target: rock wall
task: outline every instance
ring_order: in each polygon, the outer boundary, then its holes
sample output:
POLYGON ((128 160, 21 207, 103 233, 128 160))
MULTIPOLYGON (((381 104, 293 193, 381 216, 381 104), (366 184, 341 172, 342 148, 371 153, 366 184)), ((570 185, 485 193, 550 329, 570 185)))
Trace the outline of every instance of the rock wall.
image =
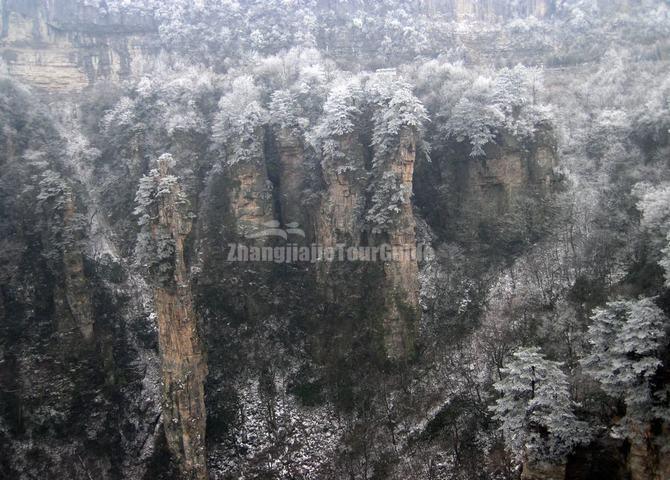
POLYGON ((486 155, 478 158, 470 157, 466 146, 459 144, 450 145, 443 151, 432 154, 433 162, 420 164, 417 174, 416 202, 424 210, 431 226, 449 238, 474 248, 480 247, 513 250, 530 241, 547 218, 550 194, 559 180, 554 171, 557 161, 555 141, 550 131, 541 131, 533 142, 525 144, 508 135, 502 135, 497 143, 486 146, 486 155))
POLYGON ((526 462, 523 466, 523 470, 521 474, 521 480, 564 480, 566 477, 566 465, 564 464, 541 463, 535 462, 526 462))
POLYGON ((302 193, 305 187, 305 155, 303 141, 301 137, 292 133, 289 129, 281 129, 275 133, 279 160, 279 203, 281 211, 281 217, 283 224, 296 223, 304 229, 306 225, 306 219, 305 210, 302 203, 302 193))

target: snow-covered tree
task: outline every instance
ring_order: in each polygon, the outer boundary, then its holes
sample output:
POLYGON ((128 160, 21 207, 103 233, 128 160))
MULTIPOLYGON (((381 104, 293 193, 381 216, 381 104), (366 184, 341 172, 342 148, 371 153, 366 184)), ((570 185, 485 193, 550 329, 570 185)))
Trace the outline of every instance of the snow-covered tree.
POLYGON ((614 436, 633 438, 640 435, 652 419, 664 415, 656 398, 652 383, 652 379, 662 364, 660 356, 668 341, 667 330, 670 325, 668 319, 649 297, 635 301, 619 301, 609 302, 606 307, 597 309, 592 317, 593 322, 588 331, 588 338, 592 352, 580 361, 585 372, 597 381, 608 395, 624 401, 626 408, 626 414, 613 431, 614 436))
POLYGON ((426 109, 416 96, 412 92, 411 85, 393 78, 389 79, 383 76, 375 76, 368 84, 366 90, 370 99, 374 102, 372 144, 375 148, 375 163, 386 156, 397 144, 402 128, 412 129, 420 138, 424 125, 428 120, 426 109))
POLYGON ((668 287, 670 287, 670 231, 667 238, 667 245, 662 251, 662 256, 659 264, 664 268, 666 281, 665 284, 668 287))
POLYGON ((356 77, 349 79, 338 79, 333 84, 323 107, 323 114, 319 123, 311 133, 311 142, 315 148, 327 156, 336 157, 340 155, 337 146, 337 138, 353 132, 356 118, 360 115, 363 98, 363 91, 360 77, 356 77))
POLYGON ((302 113, 297 96, 292 92, 288 90, 277 90, 271 96, 271 101, 269 107, 269 114, 271 123, 280 127, 280 128, 287 129, 293 132, 299 132, 305 129, 309 122, 306 118, 301 115, 302 113))
POLYGON ((659 264, 665 269, 666 285, 670 287, 670 184, 664 184, 654 187, 644 184, 638 184, 634 189, 634 194, 640 198, 637 207, 642 213, 642 226, 650 233, 652 244, 660 250, 660 255, 659 264))
POLYGON ((518 65, 512 69, 506 68, 496 72, 468 72, 464 73, 453 67, 437 73, 455 76, 455 86, 445 86, 443 90, 443 106, 438 114, 445 119, 443 131, 458 142, 469 141, 472 147, 470 156, 475 157, 484 156, 484 147, 495 140, 499 133, 505 132, 521 140, 532 139, 538 126, 548 120, 550 113, 547 107, 537 102, 538 91, 541 87, 542 78, 537 70, 518 65))
POLYGON ((505 118, 505 113, 493 100, 492 84, 489 78, 480 77, 475 80, 470 89, 458 102, 448 114, 448 119, 445 125, 446 132, 460 142, 468 140, 472 147, 470 157, 484 156, 484 146, 494 141, 500 129, 504 126, 505 118))
POLYGON ((256 85, 252 76, 243 75, 232 79, 230 91, 219 100, 219 110, 216 115, 214 124, 212 128, 214 138, 216 142, 228 148, 229 155, 227 163, 231 165, 251 159, 257 150, 260 141, 259 130, 267 121, 267 112, 261 104, 261 91, 256 85))
POLYGON ((502 394, 495 405, 489 408, 494 412, 494 418, 500 422, 506 446, 519 460, 534 461, 553 461, 560 463, 579 444, 588 441, 588 426, 578 419, 573 412, 574 404, 570 397, 568 380, 559 362, 547 360, 537 347, 519 349, 513 354, 513 358, 502 371, 504 378, 493 386, 502 394))

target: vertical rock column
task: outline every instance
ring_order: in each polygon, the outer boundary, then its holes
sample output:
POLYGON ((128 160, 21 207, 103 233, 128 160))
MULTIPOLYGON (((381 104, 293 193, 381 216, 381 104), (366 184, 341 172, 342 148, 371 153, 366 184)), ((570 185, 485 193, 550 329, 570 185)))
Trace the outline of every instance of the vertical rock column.
POLYGON ((413 128, 406 127, 400 131, 398 148, 383 167, 385 171, 391 171, 400 181, 403 197, 399 212, 392 227, 386 232, 389 244, 393 247, 405 251, 403 256, 384 263, 384 272, 389 292, 385 297, 387 310, 383 325, 384 329, 384 340, 387 356, 394 359, 402 358, 412 351, 416 334, 416 318, 419 314, 419 286, 418 277, 419 273, 417 259, 409 253, 416 245, 416 223, 413 212, 411 199, 413 180, 413 173, 416 156, 417 136, 413 128))
POLYGON ((163 181, 171 178, 169 160, 161 156, 158 166, 159 180, 168 188, 158 194, 158 214, 150 227, 154 242, 164 242, 166 238, 173 243, 174 249, 171 259, 172 277, 153 286, 158 325, 163 388, 163 422, 169 448, 179 462, 179 467, 183 477, 190 480, 201 480, 207 478, 205 443, 206 419, 204 396, 204 386, 207 369, 202 342, 199 336, 189 275, 184 256, 184 242, 191 231, 192 223, 185 205, 184 196, 177 181, 163 181))
MULTIPOLYGON (((88 280, 85 275, 84 266, 84 257, 81 249, 77 243, 77 239, 73 238, 66 242, 63 249, 63 263, 65 295, 71 315, 79 331, 86 342, 91 342, 94 334, 94 317, 91 294, 88 280)), ((73 192, 68 188, 64 193, 64 201, 63 222, 65 230, 73 230, 76 236, 77 224, 77 215, 73 192)))
POLYGON ((272 196, 272 185, 269 181, 263 148, 264 133, 262 128, 258 128, 254 134, 254 141, 248 146, 249 152, 245 158, 231 165, 229 174, 233 184, 229 194, 231 209, 235 220, 238 235, 244 237, 269 227, 268 223, 274 220, 272 196))
POLYGON ((304 230, 305 226, 305 219, 304 210, 301 203, 301 194, 304 184, 304 148, 301 136, 292 133, 291 129, 283 128, 278 131, 276 135, 279 158, 279 173, 280 193, 279 197, 283 224, 298 223, 304 230))
POLYGON ((325 155, 322 163, 323 177, 327 188, 322 200, 318 223, 318 234, 320 244, 327 247, 334 246, 339 243, 354 246, 360 244, 360 235, 363 229, 363 219, 367 173, 365 169, 364 147, 355 134, 348 134, 331 141, 336 143, 336 154, 325 155))

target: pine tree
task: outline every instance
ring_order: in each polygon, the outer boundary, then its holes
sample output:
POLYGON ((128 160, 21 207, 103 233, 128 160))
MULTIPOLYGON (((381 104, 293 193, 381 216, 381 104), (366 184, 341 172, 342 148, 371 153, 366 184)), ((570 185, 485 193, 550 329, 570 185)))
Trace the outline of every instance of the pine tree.
POLYGON ((651 241, 653 246, 660 250, 660 254, 659 265, 665 269, 666 285, 670 287, 670 185, 664 184, 657 186, 651 186, 648 184, 640 183, 633 189, 633 194, 641 198, 636 207, 642 212, 641 224, 650 235, 651 241))
POLYGON ((537 347, 519 349, 513 355, 512 361, 502 371, 504 378, 493 386, 501 393, 501 397, 491 409, 494 413, 494 418, 500 422, 507 449, 520 460, 540 461, 544 460, 561 462, 578 444, 588 441, 588 428, 585 423, 578 420, 573 412, 574 404, 570 397, 567 377, 562 371, 558 362, 547 360, 537 347))
POLYGON ((597 309, 592 317, 593 322, 588 331, 588 340, 592 347, 590 354, 580 361, 586 373, 599 382, 604 392, 615 398, 623 400, 626 406, 626 415, 613 431, 614 436, 631 438, 639 435, 645 429, 645 425, 658 414, 658 406, 652 386, 652 379, 661 365, 660 355, 667 342, 668 319, 649 297, 636 301, 621 301, 609 302, 605 308, 597 309))

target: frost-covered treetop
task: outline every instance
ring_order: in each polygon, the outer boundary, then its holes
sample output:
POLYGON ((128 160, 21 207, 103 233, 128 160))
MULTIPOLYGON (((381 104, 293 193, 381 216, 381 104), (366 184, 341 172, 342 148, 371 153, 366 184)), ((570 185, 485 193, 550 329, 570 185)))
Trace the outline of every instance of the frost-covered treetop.
POLYGON ((332 139, 354 132, 356 119, 366 112, 371 114, 374 126, 372 143, 377 149, 376 155, 384 155, 391 147, 403 127, 409 127, 419 131, 428 119, 427 112, 423 105, 413 93, 410 84, 391 75, 359 75, 353 78, 338 78, 332 85, 325 103, 320 121, 313 134, 317 144, 322 141, 327 152, 332 139))
POLYGON ((352 79, 341 79, 334 83, 331 89, 323 108, 323 115, 320 127, 323 137, 335 137, 345 135, 354 131, 355 125, 354 121, 357 115, 361 113, 360 109, 364 96, 360 78, 356 77, 352 79))
POLYGON ((216 78, 211 70, 181 62, 170 64, 167 59, 159 56, 151 65, 138 81, 127 85, 125 93, 112 108, 107 111, 101 121, 101 128, 110 135, 121 130, 132 131, 137 127, 145 128, 148 124, 157 130, 164 130, 171 136, 179 132, 208 133, 207 119, 198 104, 213 95, 216 89, 216 78))
MULTIPOLYGON (((168 153, 164 153, 156 160, 156 166, 149 171, 149 173, 141 177, 138 189, 135 198, 136 208, 132 213, 138 217, 138 222, 140 226, 148 225, 157 214, 156 209, 157 202, 163 197, 171 195, 174 191, 174 186, 179 184, 179 178, 167 172, 176 164, 174 157, 168 153)), ((187 203, 185 196, 179 188, 179 197, 176 201, 183 204, 187 203)))
POLYGON ((296 94, 288 90, 278 90, 272 93, 269 108, 270 121, 281 128, 289 130, 294 132, 299 133, 305 130, 309 124, 309 120, 300 114, 303 113, 296 94))
POLYGON ((539 126, 551 119, 551 110, 540 102, 540 93, 542 89, 542 75, 539 69, 518 65, 514 68, 492 69, 466 69, 462 64, 445 62, 435 59, 417 67, 412 76, 419 96, 423 99, 439 127, 440 134, 460 142, 467 142, 471 145, 470 157, 480 157, 485 155, 484 146, 494 142, 499 134, 507 133, 522 141, 532 140, 539 126))

